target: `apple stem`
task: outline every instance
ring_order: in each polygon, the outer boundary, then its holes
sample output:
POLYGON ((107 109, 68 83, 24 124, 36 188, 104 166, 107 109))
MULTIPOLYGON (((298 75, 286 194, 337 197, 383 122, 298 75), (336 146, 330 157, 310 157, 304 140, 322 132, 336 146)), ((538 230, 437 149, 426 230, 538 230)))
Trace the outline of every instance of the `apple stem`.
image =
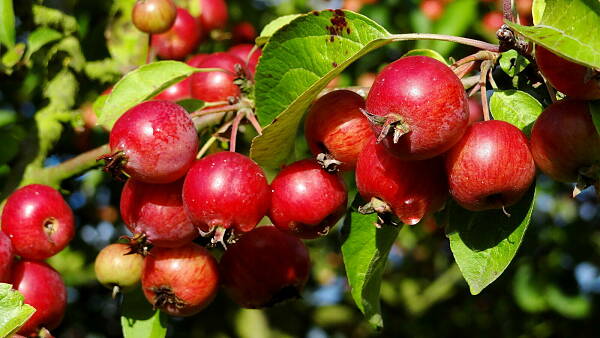
POLYGON ((483 41, 467 38, 448 35, 439 34, 421 33, 409 33, 407 34, 395 34, 390 36, 389 39, 393 41, 425 40, 437 40, 453 42, 471 46, 484 50, 487 50, 493 52, 499 52, 500 48, 499 45, 491 44, 483 41))
POLYGON ((246 119, 249 120, 252 125, 259 135, 262 135, 262 128, 259 123, 257 119, 256 120, 256 116, 254 113, 251 109, 246 109, 246 119))
POLYGON ((146 57, 146 64, 148 64, 151 62, 152 56, 152 34, 150 33, 148 33, 147 54, 146 57))
POLYGON ((498 89, 498 87, 493 77, 493 67, 490 67, 488 77, 488 79, 493 89, 496 90, 498 89))
POLYGON ((233 121, 230 138, 229 147, 231 152, 235 152, 236 148, 236 143, 237 135, 239 127, 241 121, 244 116, 244 114, 243 110, 239 110, 233 121))
POLYGON ((238 103, 236 104, 228 105, 207 109, 202 109, 198 111, 196 111, 190 114, 191 118, 196 117, 208 115, 212 114, 221 113, 240 110, 238 109, 242 108, 242 105, 238 103))
POLYGON ((541 77, 544 79, 544 83, 551 100, 553 103, 557 101, 556 95, 556 91, 544 77, 541 77))
POLYGON ((481 86, 478 82, 476 85, 472 87, 468 94, 468 97, 470 97, 472 96, 480 90, 481 86))
POLYGON ((112 298, 115 299, 116 299, 117 295, 120 293, 121 289, 119 285, 114 285, 112 289, 112 298))
POLYGON ((511 216, 510 212, 509 214, 505 207, 503 204, 501 209, 505 216, 507 216, 509 219, 511 216))
POLYGON ((479 84, 480 88, 481 100, 484 118, 485 121, 489 121, 491 118, 488 104, 487 99, 487 92, 486 88, 487 78, 489 71, 493 65, 493 61, 489 60, 485 60, 487 61, 482 62, 481 69, 481 76, 479 84))

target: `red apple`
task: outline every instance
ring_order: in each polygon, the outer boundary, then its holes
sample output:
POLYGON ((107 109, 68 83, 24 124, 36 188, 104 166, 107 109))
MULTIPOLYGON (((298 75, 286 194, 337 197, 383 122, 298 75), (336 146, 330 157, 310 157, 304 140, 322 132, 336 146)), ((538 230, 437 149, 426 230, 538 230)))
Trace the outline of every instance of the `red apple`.
POLYGON ((228 18, 228 8, 225 0, 195 0, 200 2, 200 9, 201 11, 198 20, 203 30, 207 33, 215 29, 220 29, 224 28, 227 24, 228 18))
POLYGON ((446 155, 446 166, 451 196, 464 208, 473 211, 478 211, 508 207, 519 201, 529 188, 535 177, 535 165, 529 148, 528 141, 522 131, 507 122, 496 120, 477 122, 470 126, 463 137, 446 155))
POLYGON ((584 101, 562 100, 552 104, 543 111, 534 124, 531 135, 531 148, 535 162, 540 170, 555 180, 563 182, 576 182, 581 174, 585 173, 591 166, 600 164, 600 137, 594 126, 589 109, 588 103, 584 101))
POLYGON ((571 98, 583 100, 593 100, 600 99, 600 72, 576 63, 567 60, 556 55, 537 44, 535 51, 535 56, 537 65, 544 76, 554 88, 571 98))
POLYGON ((172 27, 177 15, 177 10, 175 4, 170 0, 137 0, 132 11, 132 20, 135 26, 144 33, 153 34, 163 33, 167 31, 172 27))
POLYGON ((254 75, 255 74, 259 59, 262 54, 262 50, 254 45, 252 44, 239 44, 232 47, 228 50, 228 53, 232 54, 238 57, 245 62, 249 71, 254 75))
POLYGON ((358 155, 373 134, 368 121, 360 110, 365 106, 365 101, 360 95, 348 90, 335 90, 321 97, 314 102, 305 121, 304 129, 307 142, 313 155, 321 153, 329 153, 338 161, 343 162, 339 169, 347 171, 355 168, 358 155))
POLYGON ((0 231, 0 283, 10 283, 10 278, 12 270, 14 255, 13 247, 11 241, 5 233, 0 231))
POLYGON ((253 42, 257 35, 256 29, 254 27, 250 22, 244 21, 235 25, 232 30, 232 38, 234 43, 238 43, 253 42))
POLYGON ((403 223, 410 225, 416 224, 428 214, 439 210, 444 204, 447 198, 447 185, 442 160, 438 157, 432 159, 420 161, 404 161, 393 155, 381 144, 377 144, 373 137, 365 146, 359 155, 356 168, 356 185, 361 196, 368 201, 374 198, 382 200, 403 223))
POLYGON ((177 8, 177 16, 173 25, 169 30, 161 34, 152 35, 152 46, 160 57, 164 59, 182 59, 195 50, 200 42, 201 36, 201 29, 194 18, 185 9, 177 8))

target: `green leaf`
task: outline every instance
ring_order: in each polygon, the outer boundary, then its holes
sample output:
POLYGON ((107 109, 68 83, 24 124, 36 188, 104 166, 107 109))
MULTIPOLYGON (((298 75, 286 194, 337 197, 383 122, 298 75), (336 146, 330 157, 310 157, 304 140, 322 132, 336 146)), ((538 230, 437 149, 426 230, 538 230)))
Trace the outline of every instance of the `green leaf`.
POLYGON ((4 44, 6 47, 10 48, 14 47, 15 43, 15 18, 13 8, 12 0, 0 0, 0 43, 4 44))
POLYGON ((295 136, 304 113, 317 95, 329 82, 355 60, 375 49, 392 42, 389 33, 383 28, 371 20, 359 14, 339 11, 331 11, 313 12, 299 17, 273 35, 264 49, 256 74, 256 103, 257 113, 260 123, 268 126, 263 129, 263 134, 252 141, 251 157, 265 167, 276 167, 284 161, 293 149, 295 136), (339 23, 335 27, 332 22, 339 23), (331 34, 332 31, 341 35, 331 34))
MULTIPOLYGON (((473 23, 477 18, 478 13, 477 8, 479 2, 476 0, 457 0, 450 3, 445 7, 443 16, 434 24, 434 29, 433 33, 460 36, 464 36, 473 23)), ((443 55, 448 55, 457 45, 456 43, 441 41, 431 41, 427 46, 443 55)))
POLYGON ((121 321, 122 329, 124 338, 162 338, 166 336, 167 330, 167 316, 159 310, 153 310, 152 307, 145 298, 140 288, 132 292, 125 294, 123 298, 121 321))
POLYGON ((48 43, 58 40, 62 37, 61 33, 53 29, 46 27, 39 27, 29 35, 27 45, 27 51, 25 55, 25 59, 30 59, 31 55, 48 43))
POLYGON ((444 63, 444 64, 448 65, 448 64, 446 60, 442 55, 435 51, 430 49, 413 49, 404 54, 402 57, 418 55, 423 56, 427 56, 437 60, 444 63))
POLYGON ((383 327, 383 320, 381 314, 379 295, 382 277, 390 250, 399 232, 400 227, 386 224, 379 228, 374 225, 377 220, 377 214, 362 215, 356 211, 362 201, 358 196, 354 202, 351 211, 347 214, 342 231, 344 238, 341 249, 352 296, 357 306, 365 316, 373 327, 379 329, 383 327))
POLYGON ((539 280, 535 272, 530 264, 523 264, 518 267, 513 280, 513 293, 516 303, 524 310, 531 313, 538 313, 546 310, 548 306, 545 295, 546 285, 539 280))
POLYGON ((513 77, 521 72, 528 66, 530 62, 528 59, 521 55, 515 50, 512 49, 501 54, 501 58, 500 56, 499 63, 501 68, 505 73, 511 77, 513 77))
POLYGON ((25 52, 25 44, 21 43, 17 43, 2 56, 2 63, 4 67, 10 68, 14 67, 22 58, 25 52))
POLYGON ((510 27, 521 34, 526 38, 571 61, 595 68, 600 68, 600 35, 598 31, 600 24, 600 1, 596 0, 547 0, 539 26, 523 26, 512 23, 507 23, 510 27))
POLYGON ((106 101, 108 97, 108 94, 104 94, 106 95, 101 95, 97 97, 92 106, 92 108, 97 117, 101 116, 102 111, 106 101))
POLYGON ((450 241, 450 247, 456 261, 473 295, 478 294, 501 275, 515 256, 529 224, 534 205, 535 189, 533 185, 528 193, 523 197, 521 201, 506 209, 512 216, 508 217, 500 210, 492 210, 480 212, 474 212, 468 211, 453 203, 448 208, 448 221, 447 236, 450 241))
POLYGON ((12 290, 10 284, 0 283, 0 337, 8 337, 15 332, 32 316, 35 311, 33 307, 24 303, 24 298, 22 294, 15 290, 12 290))
POLYGON ((593 122, 596 129, 599 134, 600 134, 600 100, 595 100, 597 101, 590 101, 588 102, 590 111, 591 113, 593 122))
POLYGON ((533 97, 527 93, 517 90, 507 90, 503 91, 494 91, 490 101, 490 110, 494 119, 508 122, 522 130, 526 134, 528 135, 533 124, 537 118, 543 111, 543 106, 533 97))
POLYGON ((538 25, 542 19, 544 10, 546 5, 546 0, 533 0, 532 7, 532 15, 533 23, 534 25, 538 25))
POLYGON ((94 61, 90 61, 86 62, 84 69, 87 76, 91 78, 102 82, 111 84, 115 82, 120 78, 121 74, 118 68, 118 64, 114 60, 110 58, 106 58, 106 59, 94 61))
POLYGON ((266 44, 272 35, 281 28, 288 24, 302 14, 290 14, 292 15, 287 15, 279 17, 268 24, 261 30, 260 36, 256 38, 256 44, 260 46, 266 44))
POLYGON ((554 285, 550 285, 546 290, 546 296, 548 304, 551 308, 565 317, 573 319, 579 319, 587 317, 590 313, 592 309, 592 305, 589 298, 582 294, 572 295, 565 294, 560 288, 554 285))
POLYGON ((177 101, 177 104, 183 107, 188 113, 192 113, 201 109, 205 106, 205 102, 201 100, 195 99, 185 99, 183 100, 177 101))
POLYGON ((39 5, 33 5, 32 10, 33 14, 33 18, 36 25, 43 26, 51 26, 62 29, 64 33, 68 34, 77 31, 77 23, 76 19, 72 16, 68 15, 61 11, 57 9, 50 8, 39 5))
POLYGON ((17 114, 16 112, 12 110, 0 109, 0 127, 3 127, 11 124, 16 122, 17 120, 17 114))
POLYGON ((68 36, 63 39, 54 45, 52 47, 48 52, 45 60, 46 64, 49 64, 52 58, 60 51, 69 54, 69 58, 66 58, 64 64, 68 65, 78 71, 81 71, 85 65, 86 60, 81 49, 80 43, 78 39, 72 36, 68 36))
POLYGON ((112 91, 106 100, 103 107, 98 120, 99 124, 111 129, 116 120, 126 111, 138 104, 153 97, 172 84, 177 82, 194 73, 197 69, 182 62, 174 61, 159 61, 139 67, 139 68, 125 75, 120 81, 116 83, 112 91))
POLYGON ((0 164, 5 164, 12 160, 18 153, 21 143, 25 137, 26 133, 24 129, 19 125, 15 125, 10 127, 1 129, 0 136, 0 143, 2 146, 2 150, 0 153, 0 164))
POLYGON ((44 89, 44 96, 50 100, 50 104, 56 109, 60 109, 64 110, 68 109, 74 105, 79 86, 76 78, 72 72, 67 68, 63 68, 54 78, 48 82, 44 89))

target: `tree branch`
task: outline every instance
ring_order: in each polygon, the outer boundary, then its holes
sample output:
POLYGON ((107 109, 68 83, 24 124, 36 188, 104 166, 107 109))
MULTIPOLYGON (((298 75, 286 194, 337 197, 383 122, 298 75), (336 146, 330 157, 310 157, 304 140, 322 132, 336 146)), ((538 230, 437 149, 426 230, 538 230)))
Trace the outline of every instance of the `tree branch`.
POLYGON ((394 41, 422 40, 436 40, 452 42, 472 46, 483 50, 487 50, 493 52, 499 52, 499 46, 482 41, 473 39, 448 35, 435 34, 423 33, 410 33, 408 34, 397 34, 390 36, 390 39, 394 41))

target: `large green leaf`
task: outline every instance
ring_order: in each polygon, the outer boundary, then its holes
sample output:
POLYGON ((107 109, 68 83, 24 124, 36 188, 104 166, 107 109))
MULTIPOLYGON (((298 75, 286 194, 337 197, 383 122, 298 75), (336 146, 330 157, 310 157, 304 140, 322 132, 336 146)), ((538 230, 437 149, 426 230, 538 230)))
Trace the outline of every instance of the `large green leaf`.
POLYGON ((495 91, 490 100, 490 110, 494 118, 494 119, 508 122, 521 129, 527 134, 529 134, 531 128, 538 116, 542 113, 543 109, 542 105, 532 96, 524 92, 517 90, 507 90, 503 91, 495 91))
POLYGON ((481 212, 470 212, 454 204, 449 205, 447 236, 450 241, 450 246, 455 259, 462 273, 470 288, 472 294, 478 294, 502 274, 514 257, 523 240, 524 235, 529 224, 534 205, 535 187, 533 186, 518 204, 507 208, 511 215, 510 218, 500 210, 492 210, 481 212))
POLYGON ((177 82, 194 73, 197 69, 182 62, 174 61, 161 61, 145 65, 127 74, 116 84, 104 103, 97 123, 110 129, 119 117, 125 112, 137 104, 153 97, 172 84, 177 82))
POLYGON ((0 337, 8 337, 19 329, 33 314, 36 310, 31 306, 24 303, 24 296, 17 291, 11 289, 11 285, 9 284, 0 283, 0 337))
POLYGON ((512 23, 506 23, 525 37, 567 59, 591 67, 600 68, 600 1, 596 0, 546 0, 542 18, 538 26, 523 26, 512 23))
POLYGON ((337 75, 354 61, 367 53, 392 41, 384 38, 391 36, 385 29, 366 17, 352 12, 338 10, 330 11, 314 12, 300 16, 276 32, 270 39, 264 50, 256 73, 256 105, 258 118, 262 125, 268 125, 263 131, 263 135, 253 139, 251 156, 262 165, 269 167, 276 167, 284 161, 293 148, 294 137, 304 113, 318 93, 337 75))
POLYGON ((15 46, 15 18, 13 8, 12 0, 0 0, 0 42, 9 48, 15 46))
POLYGON ((145 298, 140 288, 134 291, 124 295, 122 307, 121 322, 123 334, 124 338, 162 338, 166 336, 167 330, 167 316, 159 310, 153 310, 152 307, 145 298))
POLYGON ((358 196, 353 203, 352 210, 347 214, 343 230, 344 240, 342 246, 342 251, 346 272, 351 289, 352 296, 358 307, 375 328, 383 328, 383 320, 381 315, 379 295, 382 277, 390 250, 399 232, 400 227, 386 224, 379 228, 374 225, 377 220, 377 214, 362 215, 356 211, 362 201, 358 196))

